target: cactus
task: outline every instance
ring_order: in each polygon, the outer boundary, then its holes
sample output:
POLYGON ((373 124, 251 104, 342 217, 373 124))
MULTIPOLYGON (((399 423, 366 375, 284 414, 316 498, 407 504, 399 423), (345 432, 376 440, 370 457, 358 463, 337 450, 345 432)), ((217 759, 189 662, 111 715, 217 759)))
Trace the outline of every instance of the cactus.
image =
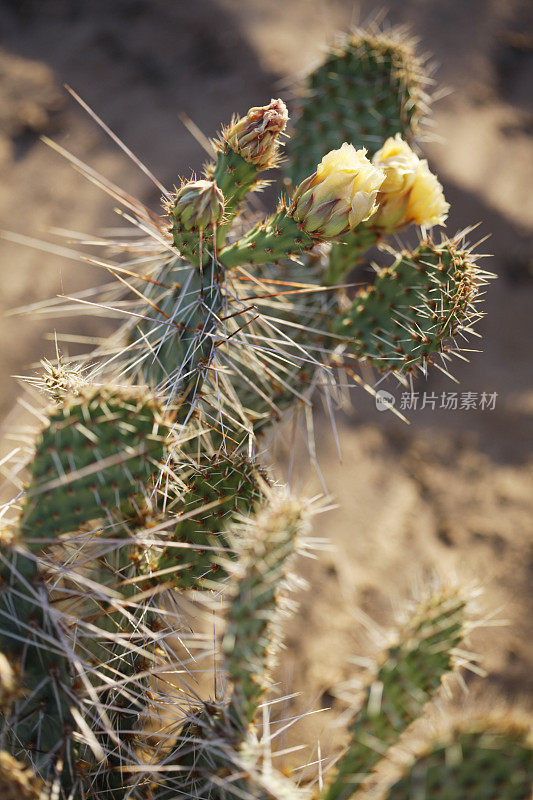
POLYGON ((391 267, 380 269, 373 285, 359 291, 351 306, 333 320, 332 331, 346 337, 348 350, 354 353, 357 358, 369 362, 383 372, 412 372, 418 367, 424 370, 439 356, 454 352, 454 336, 469 328, 479 315, 474 306, 479 288, 490 277, 476 266, 475 261, 468 249, 461 245, 460 236, 452 240, 444 239, 439 243, 425 238, 413 252, 399 253, 391 267))
POLYGON ((328 151, 347 141, 358 147, 365 147, 372 155, 387 138, 399 132, 409 141, 413 141, 426 110, 428 100, 425 90, 428 80, 424 72, 422 61, 415 51, 415 42, 409 39, 403 30, 386 32, 366 30, 357 30, 350 34, 340 36, 330 49, 324 62, 310 73, 300 99, 297 118, 291 140, 290 159, 287 171, 294 184, 299 182, 328 151))
POLYGON ((137 512, 147 493, 150 475, 154 472, 154 466, 164 458, 164 438, 170 427, 153 399, 135 393, 99 388, 83 392, 62 404, 58 410, 52 412, 39 438, 31 466, 31 476, 23 508, 20 527, 30 547, 35 539, 39 549, 44 541, 50 542, 62 534, 78 530, 83 524, 119 511, 125 515, 137 512))
POLYGON ((201 588, 204 583, 208 586, 223 579, 226 573, 224 567, 216 562, 215 555, 231 554, 228 532, 235 523, 238 515, 249 516, 264 497, 267 483, 254 464, 244 457, 208 457, 200 464, 188 467, 180 464, 180 472, 185 472, 181 479, 187 484, 184 490, 175 489, 176 499, 169 498, 166 514, 175 514, 178 521, 171 537, 157 557, 153 572, 164 580, 171 580, 179 587, 186 589, 194 587, 201 588))
MULTIPOLYGON (((26 760, 43 779, 52 781, 59 778, 66 791, 75 783, 74 766, 71 732, 75 725, 71 710, 75 696, 72 684, 67 656, 63 651, 64 642, 56 622, 57 617, 51 607, 48 590, 42 572, 34 559, 24 552, 3 548, 0 575, 0 639, 3 653, 19 674, 17 690, 12 702, 1 709, 3 746, 9 748, 17 759, 26 760)), ((8 759, 2 766, 2 772, 13 765, 8 759)))
POLYGON ((405 774, 386 792, 386 800, 409 800, 414 797, 424 800, 432 800, 438 796, 476 800, 530 800, 533 783, 533 748, 529 726, 512 718, 480 718, 474 721, 462 722, 438 740, 427 744, 413 763, 404 770, 405 774))
POLYGON ((460 645, 464 634, 466 600, 463 592, 456 587, 431 595, 416 608, 412 616, 398 634, 398 638, 379 658, 375 672, 365 689, 362 707, 349 726, 350 740, 346 751, 337 764, 335 775, 323 795, 323 800, 348 800, 358 786, 368 775, 389 747, 393 745, 405 729, 420 716, 425 705, 441 684, 442 679, 454 669, 454 653, 460 645))
POLYGON ((293 500, 272 498, 268 507, 254 522, 243 536, 238 559, 234 567, 227 616, 227 628, 222 644, 228 676, 233 684, 233 692, 230 703, 230 713, 240 727, 249 723, 254 719, 259 701, 268 685, 268 674, 278 634, 277 629, 281 596, 287 587, 293 556, 302 545, 306 522, 306 514, 302 504, 293 500))
POLYGON ((448 208, 439 180, 412 148, 426 105, 421 63, 402 34, 357 31, 333 46, 324 64, 313 72, 300 104, 289 153, 287 190, 273 215, 249 215, 246 198, 265 184, 263 173, 279 164, 288 111, 280 98, 252 109, 223 128, 201 179, 182 180, 175 192, 166 191, 161 218, 116 188, 113 193, 148 237, 109 242, 115 263, 100 262, 119 280, 102 288, 90 309, 127 320, 80 363, 43 361, 44 376, 28 379, 53 399, 27 462, 27 487, 0 515, 12 514, 0 541, 0 784, 4 796, 35 800, 169 800, 182 796, 218 800, 346 800, 362 796, 369 775, 390 798, 433 796, 442 785, 449 800, 471 797, 526 798, 530 780, 531 751, 524 734, 483 721, 474 729, 463 726, 444 743, 432 744, 392 787, 382 780, 382 760, 435 698, 442 680, 458 671, 467 610, 464 594, 456 588, 432 593, 411 615, 364 684, 359 712, 350 711, 349 743, 319 788, 303 787, 273 766, 267 725, 272 662, 279 645, 283 612, 294 609, 288 598, 295 555, 307 546, 306 533, 313 505, 273 487, 257 457, 257 437, 287 409, 312 406, 312 389, 322 385, 329 408, 360 361, 402 378, 456 352, 455 335, 471 331, 480 287, 488 280, 460 236, 438 240, 424 233, 416 250, 395 253, 392 266, 378 270, 375 282, 350 299, 344 277, 375 243, 414 224, 423 228, 444 224, 448 208), (209 641, 184 608, 223 614, 224 629, 209 641), (207 658, 214 656, 215 697, 211 701, 193 686, 207 658))

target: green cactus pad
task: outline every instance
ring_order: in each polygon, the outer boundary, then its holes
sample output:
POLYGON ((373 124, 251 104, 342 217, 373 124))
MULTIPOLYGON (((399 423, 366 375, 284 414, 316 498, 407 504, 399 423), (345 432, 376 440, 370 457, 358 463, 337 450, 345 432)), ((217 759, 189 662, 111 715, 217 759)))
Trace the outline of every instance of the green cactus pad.
POLYGON ((366 252, 380 241, 381 235, 377 230, 363 224, 343 237, 341 242, 334 243, 330 250, 328 267, 323 277, 323 283, 327 286, 334 286, 342 284, 350 271, 359 264, 366 252))
POLYGON ((174 219, 172 228, 174 245, 179 251, 182 258, 187 259, 198 269, 201 265, 205 267, 214 260, 214 242, 212 229, 201 232, 197 230, 188 230, 182 225, 174 219))
POLYGON ((18 693, 14 703, 0 714, 0 728, 4 741, 9 743, 10 749, 15 756, 39 769, 39 774, 48 779, 55 775, 58 761, 64 748, 61 783, 67 795, 75 779, 71 733, 76 727, 70 710, 75 700, 67 657, 63 653, 61 640, 58 636, 47 588, 35 559, 23 552, 10 551, 2 549, 2 560, 0 567, 0 647, 18 673, 18 693))
POLYGON ((262 264, 275 262, 296 256, 313 248, 317 240, 300 228, 299 224, 288 215, 286 206, 283 201, 278 207, 276 214, 255 226, 251 230, 238 240, 222 249, 219 255, 220 263, 228 269, 246 264, 262 264))
POLYGON ((178 397, 185 400, 182 414, 193 403, 202 385, 205 371, 211 360, 215 344, 214 337, 223 300, 218 275, 213 265, 207 265, 202 271, 180 259, 174 259, 161 267, 144 290, 145 301, 138 306, 139 318, 129 325, 128 336, 129 344, 120 361, 122 372, 133 377, 136 383, 147 385, 151 391, 173 398, 178 397))
POLYGON ((481 271, 476 266, 468 250, 460 247, 460 239, 444 240, 439 245, 427 238, 411 253, 400 253, 391 267, 379 270, 374 285, 360 291, 349 309, 335 317, 332 326, 333 332, 346 338, 348 348, 357 358, 368 362, 381 371, 412 372, 418 365, 424 369, 440 353, 445 353, 452 348, 452 337, 460 331, 467 329, 480 315, 472 307, 480 285, 486 282, 481 271))
POLYGON ((37 442, 34 459, 30 466, 30 479, 22 512, 21 531, 29 547, 39 550, 46 541, 55 539, 62 534, 76 531, 85 523, 119 511, 124 515, 137 513, 147 491, 147 484, 165 455, 165 438, 168 433, 170 421, 164 417, 159 404, 150 396, 129 390, 103 388, 90 391, 85 390, 50 413, 47 424, 37 442))
POLYGON ((312 173, 324 155, 331 150, 339 148, 343 142, 350 142, 357 148, 364 147, 373 155, 387 138, 399 132, 406 141, 412 142, 422 115, 424 100, 423 87, 425 80, 421 73, 421 64, 410 41, 394 32, 390 34, 357 31, 334 45, 325 61, 309 75, 290 142, 288 174, 295 185, 312 173))
POLYGON ((398 642, 383 653, 372 678, 365 690, 362 708, 350 726, 350 741, 346 751, 337 764, 336 774, 322 796, 323 800, 348 800, 361 782, 375 766, 387 749, 396 742, 401 733, 420 715, 425 705, 441 684, 442 680, 454 667, 454 652, 463 640, 466 602, 461 590, 451 590, 436 594, 420 604, 398 636, 398 642))
POLYGON ((197 508, 198 512, 178 522, 171 541, 159 558, 155 571, 163 571, 162 581, 173 579, 176 586, 184 589, 201 588, 206 578, 209 583, 226 578, 226 569, 218 562, 222 554, 231 555, 229 548, 229 530, 238 515, 250 515, 255 507, 264 497, 265 478, 254 463, 241 456, 229 457, 219 456, 212 458, 204 456, 199 465, 190 468, 184 479, 187 486, 185 491, 179 493, 177 500, 168 505, 168 514, 189 514, 197 508))
POLYGON ((270 766, 267 770, 261 768, 261 750, 250 743, 241 741, 241 733, 234 728, 227 706, 216 702, 206 702, 201 707, 190 712, 178 736, 175 747, 168 760, 157 774, 159 781, 153 800, 173 800, 178 796, 203 800, 207 798, 214 800, 293 800, 309 800, 309 793, 304 789, 300 789, 290 780, 270 766), (168 779, 165 773, 165 767, 168 771, 168 779), (161 782, 160 775, 165 778, 161 782))
POLYGON ((238 544, 238 558, 234 565, 229 591, 226 632, 222 644, 228 676, 233 684, 230 713, 237 726, 245 728, 253 720, 261 697, 268 687, 271 662, 278 636, 277 625, 283 592, 287 587, 287 581, 293 558, 299 547, 307 516, 301 501, 280 497, 272 500, 247 527, 238 544))
POLYGON ((406 771, 403 777, 388 790, 385 800, 481 800, 530 800, 533 788, 533 751, 530 732, 526 726, 504 720, 497 722, 492 719, 463 724, 450 732, 443 740, 430 744, 406 771))
POLYGON ((225 216, 234 217, 239 204, 258 181, 262 170, 258 169, 255 165, 248 162, 240 155, 232 150, 225 141, 221 141, 216 163, 208 166, 206 172, 209 178, 213 178, 221 190, 226 200, 225 216))

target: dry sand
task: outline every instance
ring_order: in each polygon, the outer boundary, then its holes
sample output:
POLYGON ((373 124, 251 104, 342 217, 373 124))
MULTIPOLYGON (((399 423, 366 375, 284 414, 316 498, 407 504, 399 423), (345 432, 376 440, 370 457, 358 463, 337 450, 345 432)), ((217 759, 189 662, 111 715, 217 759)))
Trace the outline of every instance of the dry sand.
MULTIPOLYGON (((391 20, 409 23, 441 65, 436 74, 438 84, 455 90, 435 104, 431 140, 424 149, 443 181, 452 207, 448 232, 480 220, 479 236, 493 235, 481 248, 495 256, 485 266, 498 274, 498 281, 488 288, 481 354, 473 354, 471 364, 456 363, 459 391, 498 393, 494 411, 419 410, 410 414, 410 427, 376 408, 362 391, 353 394, 353 411, 338 418, 343 462, 339 464, 328 420, 320 418, 318 432, 320 465, 340 506, 320 522, 320 534, 328 533, 333 550, 303 568, 313 590, 301 596, 301 611, 288 627, 288 647, 280 677, 305 693, 291 705, 290 712, 331 705, 333 686, 353 672, 346 659, 352 653, 372 652, 371 637, 363 635, 359 609, 382 625, 389 625, 402 601, 430 575, 459 575, 485 586, 484 608, 510 623, 478 634, 473 641, 491 675, 474 693, 530 703, 533 696, 532 516, 531 423, 533 400, 529 354, 533 161, 531 143, 532 35, 527 3, 516 0, 406 0, 389 3, 391 20)), ((61 84, 69 82, 168 186, 202 165, 202 150, 177 119, 185 111, 209 136, 231 115, 283 93, 278 81, 313 64, 334 29, 366 17, 374 4, 315 0, 198 0, 194 3, 165 0, 6 1, 0 5, 0 164, 0 222, 2 228, 39 237, 48 226, 91 232, 116 224, 111 202, 38 140, 46 133, 132 193, 157 206, 159 194, 66 96, 61 84)), ((44 332, 67 330, 69 322, 4 316, 6 309, 93 285, 102 278, 95 268, 1 242, 0 407, 6 415, 20 390, 10 375, 23 372, 52 346, 42 340, 44 332)), ((296 733, 311 742, 319 735, 328 742, 327 713, 300 723, 296 733)), ((456 387, 435 371, 416 388, 438 394, 456 387)), ((90 316, 79 318, 71 329, 82 334, 99 331, 90 316)), ((300 481, 311 492, 312 477, 300 481)), ((400 400, 400 389, 387 386, 400 400)))

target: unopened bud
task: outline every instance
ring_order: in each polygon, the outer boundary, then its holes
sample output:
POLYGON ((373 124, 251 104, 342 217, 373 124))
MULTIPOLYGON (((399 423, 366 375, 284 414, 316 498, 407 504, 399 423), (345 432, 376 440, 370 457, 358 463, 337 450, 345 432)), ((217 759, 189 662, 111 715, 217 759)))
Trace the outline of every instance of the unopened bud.
POLYGON ((235 120, 222 133, 223 140, 247 162, 253 164, 259 169, 266 169, 275 165, 278 153, 280 135, 285 129, 288 119, 288 112, 284 102, 280 99, 272 100, 268 105, 261 107, 254 107, 249 110, 246 116, 235 120))
POLYGON ((376 208, 376 199, 378 191, 385 177, 384 172, 372 164, 367 158, 365 149, 356 150, 352 144, 344 143, 340 149, 331 151, 325 155, 314 173, 300 184, 295 191, 289 212, 306 232, 323 239, 333 239, 355 228, 373 214, 376 208))
POLYGON ((224 212, 224 196, 215 181, 199 180, 184 184, 177 192, 171 211, 175 219, 188 231, 210 228, 221 220, 224 212))
POLYGON ((373 158, 373 163, 385 172, 385 178, 378 195, 378 209, 370 221, 372 225, 389 230, 398 230, 410 224, 430 226, 444 223, 450 206, 445 200, 442 187, 436 176, 430 170, 426 161, 420 159, 402 139, 399 133, 393 138, 389 138, 373 158))

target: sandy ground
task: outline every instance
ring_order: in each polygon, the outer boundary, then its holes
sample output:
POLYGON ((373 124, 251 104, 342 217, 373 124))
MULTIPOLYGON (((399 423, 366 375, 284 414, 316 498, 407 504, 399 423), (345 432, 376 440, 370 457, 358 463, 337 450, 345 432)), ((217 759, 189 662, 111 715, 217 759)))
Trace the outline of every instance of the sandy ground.
MULTIPOLYGON (((529 354, 533 159, 530 140, 532 113, 527 91, 533 76, 532 35, 527 3, 516 0, 406 0, 390 3, 390 20, 409 23, 439 64, 437 83, 454 89, 434 105, 432 135, 424 150, 443 181, 452 207, 448 232, 481 221, 477 237, 492 236, 480 249, 495 256, 485 265, 500 277, 488 290, 481 353, 472 355, 472 364, 456 363, 457 391, 497 393, 495 410, 417 410, 410 413, 410 426, 377 409, 361 391, 353 395, 353 411, 338 418, 343 461, 340 465, 328 421, 320 417, 318 428, 320 465, 339 507, 320 522, 319 532, 331 538, 332 551, 302 566, 313 591, 301 595, 301 611, 288 626, 288 648, 279 677, 304 693, 286 712, 331 706, 334 684, 351 676, 350 653, 372 653, 372 637, 363 634, 362 612, 386 627, 403 601, 430 575, 457 575, 485 586, 484 609, 510 624, 488 628, 473 639, 491 676, 473 694, 529 703, 533 695, 532 515, 531 422, 533 395, 529 354)), ((158 193, 66 95, 62 83, 71 84, 168 186, 201 166, 203 151, 178 120, 178 112, 185 112, 210 136, 232 115, 283 93, 287 77, 308 68, 319 56, 329 35, 376 10, 374 4, 317 0, 198 0, 194 3, 149 0, 47 0, 4 0, 0 5, 0 227, 39 238, 49 226, 92 232, 116 224, 111 202, 38 140, 46 133, 123 187, 157 207, 158 193)), ((102 279, 95 268, 0 241, 0 337, 0 408, 6 415, 20 390, 10 375, 23 372, 52 346, 42 335, 69 328, 64 320, 5 316, 5 310, 61 293, 69 294, 102 279)), ((328 712, 298 724, 298 737, 332 741, 324 729, 332 715, 328 712)), ((416 388, 439 395, 456 387, 435 371, 416 388)), ((94 319, 81 317, 73 330, 83 335, 96 331, 94 319)), ((299 483, 310 492, 317 481, 304 469, 299 483)), ((400 403, 401 390, 390 383, 387 387, 400 403)))

